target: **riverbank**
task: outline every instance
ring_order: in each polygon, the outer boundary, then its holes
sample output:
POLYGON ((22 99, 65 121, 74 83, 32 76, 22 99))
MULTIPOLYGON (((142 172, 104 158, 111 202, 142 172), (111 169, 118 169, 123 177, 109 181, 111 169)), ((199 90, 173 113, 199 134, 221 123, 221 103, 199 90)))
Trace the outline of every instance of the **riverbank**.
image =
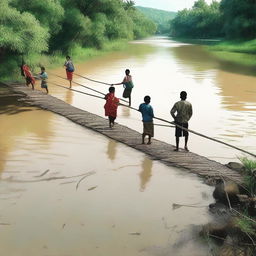
POLYGON ((248 41, 221 41, 213 45, 209 48, 210 50, 219 51, 231 52, 249 54, 256 54, 256 39, 248 41))
POLYGON ((171 38, 174 40, 180 42, 191 44, 197 44, 202 45, 205 50, 218 60, 233 64, 240 65, 251 68, 256 68, 256 39, 248 41, 243 41, 239 40, 235 41, 230 41, 219 39, 201 39, 179 38, 171 38))
POLYGON ((247 41, 225 41, 219 42, 215 44, 206 46, 205 47, 211 54, 212 55, 218 59, 223 61, 237 64, 253 68, 256 68, 256 38, 255 40, 247 41))
MULTIPOLYGON (((102 49, 92 48, 84 48, 80 46, 75 44, 71 49, 69 53, 75 65, 89 60, 89 59, 105 55, 115 51, 124 50, 128 44, 128 40, 119 40, 115 41, 110 41, 103 44, 102 49)), ((65 59, 66 55, 65 55, 58 51, 55 51, 52 55, 44 54, 32 54, 28 56, 24 56, 25 61, 31 68, 32 72, 36 74, 40 72, 40 67, 43 66, 47 69, 51 69, 63 66, 65 59)), ((11 75, 6 69, 5 75, 0 78, 1 82, 19 82, 23 81, 23 77, 20 74, 20 70, 19 66, 15 63, 7 63, 6 66, 13 65, 15 66, 14 71, 11 75)))

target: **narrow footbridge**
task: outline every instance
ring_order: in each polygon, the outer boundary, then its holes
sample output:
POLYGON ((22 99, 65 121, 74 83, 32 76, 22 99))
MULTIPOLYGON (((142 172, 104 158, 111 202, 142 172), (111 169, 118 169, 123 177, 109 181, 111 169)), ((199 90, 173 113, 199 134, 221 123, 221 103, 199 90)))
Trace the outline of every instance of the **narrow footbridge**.
POLYGON ((160 161, 169 166, 178 167, 196 174, 205 178, 209 178, 222 177, 228 180, 232 180, 240 184, 242 183, 242 176, 237 172, 215 161, 191 152, 182 151, 176 152, 173 151, 175 147, 165 142, 154 139, 152 145, 141 145, 141 135, 140 133, 125 126, 118 124, 117 123, 113 129, 108 128, 108 120, 96 115, 70 105, 57 98, 37 90, 33 91, 29 88, 23 85, 17 84, 8 84, 9 88, 16 93, 24 94, 24 101, 31 106, 36 106, 41 108, 58 114, 65 117, 74 122, 84 127, 100 133, 112 139, 127 145, 148 155, 151 159, 160 161))

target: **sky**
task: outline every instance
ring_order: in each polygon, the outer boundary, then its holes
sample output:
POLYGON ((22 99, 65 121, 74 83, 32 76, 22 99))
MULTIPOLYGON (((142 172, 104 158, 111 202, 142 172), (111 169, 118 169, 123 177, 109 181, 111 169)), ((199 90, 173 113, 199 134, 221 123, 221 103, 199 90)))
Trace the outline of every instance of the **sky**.
MULTIPOLYGON (((160 9, 170 11, 177 11, 181 10, 185 8, 191 8, 193 5, 195 1, 196 0, 133 0, 135 3, 135 5, 146 7, 148 7, 160 9)), ((213 1, 211 0, 206 0, 207 3, 211 3, 213 1)))

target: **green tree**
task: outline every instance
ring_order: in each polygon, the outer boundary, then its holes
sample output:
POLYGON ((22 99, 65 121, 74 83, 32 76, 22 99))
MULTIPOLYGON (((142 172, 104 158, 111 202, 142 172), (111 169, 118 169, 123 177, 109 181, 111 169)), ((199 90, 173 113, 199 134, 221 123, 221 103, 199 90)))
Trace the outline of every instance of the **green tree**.
POLYGON ((5 52, 13 52, 19 54, 27 54, 35 52, 39 53, 48 50, 48 46, 47 42, 49 35, 46 29, 40 26, 40 23, 36 20, 34 16, 29 13, 25 12, 21 13, 14 8, 10 6, 8 0, 1 0, 0 5, 0 47, 2 54, 5 52))
POLYGON ((40 26, 39 22, 35 18, 34 16, 29 13, 25 12, 21 13, 14 8, 10 6, 9 0, 1 0, 0 5, 0 63, 2 63, 0 71, 0 78, 8 74, 12 73, 13 70, 17 69, 21 62, 21 56, 26 56, 35 53, 40 53, 48 50, 48 41, 49 35, 46 29, 40 26))
POLYGON ((29 12, 39 21, 41 25, 49 30, 50 34, 54 35, 55 34, 61 29, 61 22, 64 16, 64 10, 61 4, 60 0, 43 0, 45 1, 39 0, 11 0, 10 3, 11 6, 15 7, 18 11, 23 12, 29 12))
POLYGON ((255 0, 222 0, 220 6, 221 11, 223 19, 225 23, 223 30, 224 30, 225 34, 228 38, 241 39, 252 39, 256 37, 256 4, 255 0))
POLYGON ((219 2, 214 1, 209 5, 203 0, 196 1, 191 9, 185 9, 179 12, 175 18, 171 22, 171 35, 179 37, 203 38, 207 38, 222 37, 222 31, 223 23, 221 18, 221 14, 219 8, 219 2))

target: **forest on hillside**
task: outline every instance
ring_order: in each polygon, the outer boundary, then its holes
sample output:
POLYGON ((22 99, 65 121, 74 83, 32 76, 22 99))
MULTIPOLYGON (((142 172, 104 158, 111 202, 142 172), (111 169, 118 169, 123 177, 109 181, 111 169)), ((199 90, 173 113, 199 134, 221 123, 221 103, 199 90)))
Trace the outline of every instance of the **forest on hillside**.
POLYGON ((75 46, 102 49, 107 42, 113 41, 121 39, 130 40, 144 37, 155 33, 156 29, 155 23, 146 17, 134 7, 133 1, 111 0, 43 0, 0 0, 0 63, 4 63, 3 67, 0 72, 4 73, 9 72, 20 63, 20 56, 27 57, 36 54, 44 53, 51 54, 56 52, 64 54, 69 53, 70 49, 75 46))
POLYGON ((211 4, 207 4, 205 0, 197 0, 191 9, 185 9, 178 12, 176 16, 171 22, 170 34, 175 37, 188 38, 215 38, 238 39, 248 40, 256 38, 256 4, 255 0, 222 0, 219 2, 213 0, 211 4))
POLYGON ((175 12, 173 12, 162 10, 151 8, 146 7, 136 6, 137 9, 142 12, 145 16, 154 21, 157 26, 157 34, 168 34, 170 31, 170 21, 175 17, 177 13, 175 12))

